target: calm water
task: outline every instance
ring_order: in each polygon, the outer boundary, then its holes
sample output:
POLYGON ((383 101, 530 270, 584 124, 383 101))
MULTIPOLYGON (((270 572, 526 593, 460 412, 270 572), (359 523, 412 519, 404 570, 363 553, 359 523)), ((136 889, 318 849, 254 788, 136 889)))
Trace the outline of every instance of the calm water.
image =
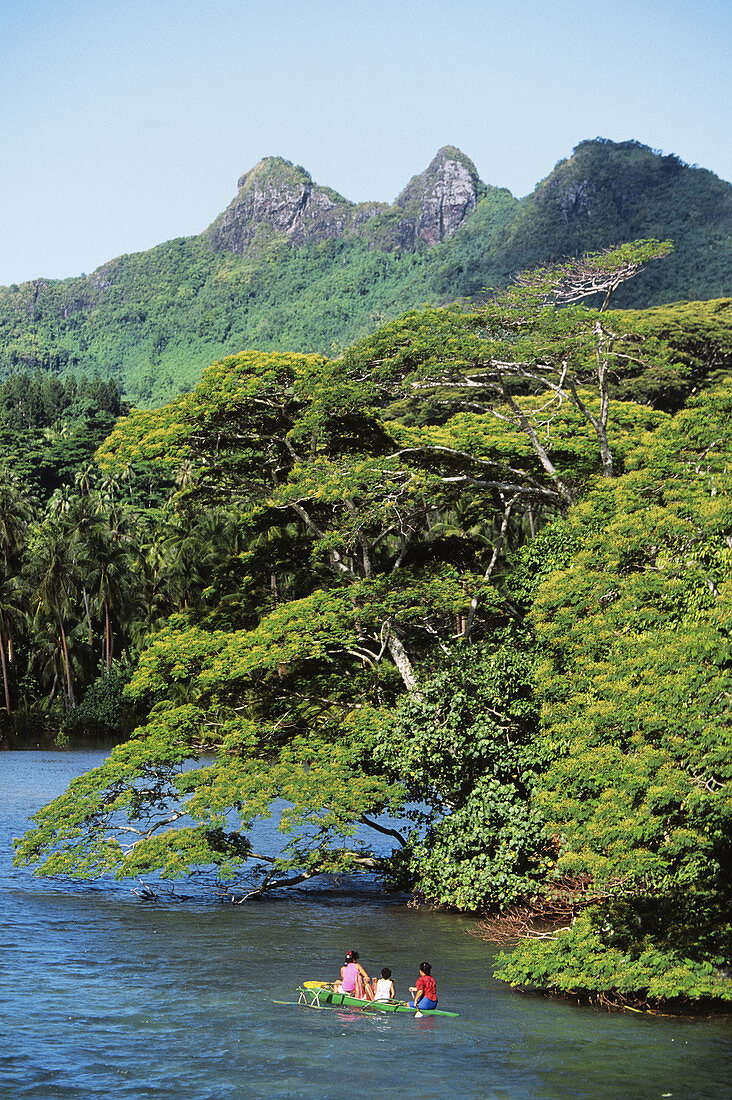
POLYGON ((472 923, 461 917, 413 910, 363 891, 354 895, 335 887, 238 907, 206 902, 142 902, 124 885, 45 882, 10 867, 10 839, 23 831, 26 816, 64 788, 71 777, 99 762, 103 753, 0 752, 0 926, 4 945, 0 957, 0 1098, 44 1100, 131 1098, 218 1100, 242 1097, 382 1097, 577 1098, 722 1100, 732 1095, 732 1026, 729 1021, 668 1020, 645 1016, 612 1014, 518 994, 492 979, 489 946, 465 933, 472 923), (403 994, 423 956, 431 959, 443 1006, 460 1010, 459 1020, 367 1015, 333 1010, 286 1006, 301 978, 335 978, 343 951, 357 946, 369 972, 389 964, 403 994))

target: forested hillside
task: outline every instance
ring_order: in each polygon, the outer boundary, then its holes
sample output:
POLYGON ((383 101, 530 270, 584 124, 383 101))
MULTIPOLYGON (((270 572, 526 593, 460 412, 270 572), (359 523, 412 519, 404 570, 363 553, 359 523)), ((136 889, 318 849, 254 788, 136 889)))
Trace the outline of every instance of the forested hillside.
POLYGON ((721 298, 732 293, 732 187, 708 172, 634 142, 615 143, 599 139, 584 142, 524 199, 517 200, 506 189, 482 183, 472 162, 452 146, 441 149, 426 171, 415 177, 393 203, 352 203, 329 189, 315 184, 305 170, 271 157, 243 176, 233 203, 200 236, 170 241, 142 254, 119 256, 89 275, 58 282, 42 279, 0 290, 0 375, 25 370, 97 372, 114 380, 137 405, 156 405, 194 387, 202 369, 214 359, 246 349, 311 352, 331 356, 410 307, 484 297, 486 288, 504 287, 518 270, 635 238, 673 239, 674 255, 618 291, 618 306, 649 306, 685 299, 721 298))
POLYGON ((641 242, 533 271, 480 305, 412 309, 333 357, 297 352, 242 351, 209 365, 193 391, 156 410, 135 410, 120 420, 97 454, 97 473, 78 478, 76 494, 33 519, 22 484, 6 478, 3 501, 4 588, 0 619, 6 738, 30 720, 59 722, 66 736, 116 730, 122 739, 106 761, 39 813, 16 858, 46 874, 186 877, 192 873, 227 897, 251 897, 325 873, 373 874, 432 902, 485 914, 484 934, 516 947, 500 964, 504 979, 618 1004, 686 1006, 730 1001, 731 838, 732 558, 732 327, 729 301, 629 313, 610 308, 632 281, 671 262, 669 243, 641 242), (280 852, 254 850, 250 829, 278 797, 287 800, 280 852), (394 847, 387 858, 352 840, 358 825, 372 827, 394 847), (33 689, 22 658, 44 652, 44 672, 33 689), (204 749, 213 758, 199 768, 184 767, 204 749), (385 832, 377 819, 385 810, 396 823, 385 832))

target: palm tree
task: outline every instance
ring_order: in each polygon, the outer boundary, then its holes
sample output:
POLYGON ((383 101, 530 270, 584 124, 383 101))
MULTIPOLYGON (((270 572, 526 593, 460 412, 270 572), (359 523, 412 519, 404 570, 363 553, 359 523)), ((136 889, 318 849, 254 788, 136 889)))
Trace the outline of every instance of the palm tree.
POLYGON ((110 526, 99 524, 91 533, 87 543, 88 560, 91 567, 88 577, 90 589, 102 617, 102 676, 109 673, 112 666, 114 647, 113 617, 120 617, 124 605, 129 575, 129 548, 120 541, 118 532, 110 526))
POLYGON ((163 621, 172 609, 167 583, 167 569, 170 553, 161 539, 151 533, 146 539, 133 544, 131 551, 130 572, 133 583, 128 597, 131 611, 133 606, 137 614, 130 618, 129 629, 132 642, 139 646, 147 634, 163 621))
POLYGON ((32 507, 29 495, 17 477, 11 471, 0 469, 0 551, 7 574, 11 566, 11 558, 19 555, 25 542, 26 531, 32 515, 32 507))
POLYGON ((96 467, 91 463, 87 463, 84 467, 77 471, 75 475, 74 482, 77 491, 83 496, 88 495, 94 486, 97 474, 96 467))
POLYGON ((0 665, 2 672, 5 707, 6 712, 9 716, 12 711, 11 704, 9 678, 9 664, 13 664, 14 656, 13 634, 14 626, 23 621, 23 607, 25 594, 22 590, 20 579, 16 577, 0 576, 0 665))
POLYGON ((30 498, 15 475, 8 471, 1 471, 0 476, 0 664, 2 671, 5 708, 9 716, 11 712, 9 677, 8 665, 14 662, 14 625, 21 621, 23 600, 20 572, 31 511, 30 498))
POLYGON ((131 561, 137 540, 129 510, 126 506, 109 500, 100 492, 93 492, 78 502, 74 512, 75 528, 71 537, 71 552, 78 567, 88 632, 89 644, 93 646, 93 632, 92 619, 98 624, 101 637, 101 662, 102 676, 108 674, 112 667, 115 629, 122 630, 136 601, 130 590, 134 587, 134 575, 131 570, 131 561))
POLYGON ((79 587, 79 568, 71 547, 67 532, 58 520, 49 519, 37 530, 32 549, 33 554, 30 566, 30 574, 36 595, 36 624, 38 628, 45 622, 53 621, 58 629, 58 635, 61 649, 68 707, 72 710, 76 704, 68 636, 68 627, 73 626, 74 598, 79 587))

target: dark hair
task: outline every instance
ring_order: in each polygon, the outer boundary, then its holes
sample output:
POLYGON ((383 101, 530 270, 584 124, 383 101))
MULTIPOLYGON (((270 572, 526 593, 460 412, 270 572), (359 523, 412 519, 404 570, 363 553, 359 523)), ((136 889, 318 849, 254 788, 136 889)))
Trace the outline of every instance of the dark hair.
POLYGON ((348 963, 353 962, 357 962, 360 957, 358 951, 349 950, 346 955, 346 962, 348 963))
POLYGON ((390 979, 392 973, 390 967, 384 967, 381 971, 381 975, 383 979, 390 979))
POLYGON ((420 963, 420 969, 426 976, 430 976, 431 972, 431 964, 428 962, 420 963))

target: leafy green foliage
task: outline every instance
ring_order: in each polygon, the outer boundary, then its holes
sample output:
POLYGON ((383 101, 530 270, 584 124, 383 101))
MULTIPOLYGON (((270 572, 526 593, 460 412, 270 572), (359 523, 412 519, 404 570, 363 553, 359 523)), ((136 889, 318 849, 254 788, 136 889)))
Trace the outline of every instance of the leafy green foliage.
POLYGON ((358 848, 346 845, 363 806, 386 801, 391 791, 383 781, 356 774, 350 762, 354 756, 353 746, 310 739, 291 741, 273 760, 271 750, 258 745, 258 733, 249 721, 236 717, 227 724, 214 764, 187 770, 182 765, 191 757, 204 713, 191 704, 155 710, 152 720, 124 744, 116 747, 104 764, 72 782, 69 790, 34 817, 35 826, 17 846, 17 861, 22 865, 41 860, 40 873, 88 877, 113 871, 118 878, 157 871, 163 879, 180 879, 204 867, 222 880, 241 879, 248 864, 255 859, 254 875, 264 867, 264 885, 294 868, 303 879, 315 873, 357 870, 363 857, 358 848), (255 854, 246 833, 255 818, 269 816, 271 803, 280 796, 291 804, 278 825, 282 835, 295 834, 276 856, 255 854))
POLYGON ((119 740, 130 734, 140 721, 140 710, 132 706, 124 697, 124 690, 130 680, 133 669, 130 660, 116 662, 107 675, 93 682, 89 687, 79 705, 65 717, 57 743, 62 746, 72 740, 95 738, 119 740))
POLYGON ((126 409, 115 382, 102 380, 97 374, 92 379, 68 374, 62 382, 56 374, 36 370, 33 374, 15 373, 0 384, 0 460, 8 467, 42 499, 46 499, 56 490, 73 483, 76 473, 91 462, 95 451, 110 431, 116 419, 126 409))
POLYGON ((579 918, 573 927, 564 930, 552 941, 526 941, 510 954, 499 955, 497 976, 515 986, 528 986, 598 1000, 610 1004, 649 1004, 683 1008, 694 1002, 729 1002, 732 998, 732 985, 712 961, 690 958, 670 944, 663 948, 635 937, 633 950, 624 950, 609 944, 596 915, 589 914, 579 918))
POLYGON ((731 556, 725 537, 731 517, 726 458, 729 442, 730 392, 721 390, 656 433, 644 465, 605 491, 599 489, 578 509, 575 524, 589 523, 596 533, 586 535, 569 568, 547 579, 536 597, 533 614, 539 636, 547 648, 547 659, 538 676, 547 700, 546 731, 556 743, 566 743, 570 753, 557 759, 547 778, 547 796, 559 827, 568 828, 573 839, 561 861, 569 870, 588 870, 599 879, 617 876, 653 879, 654 887, 699 885, 727 860, 721 833, 708 829, 711 821, 730 812, 725 783, 729 778, 729 698, 724 687, 732 664, 727 606, 731 556), (600 846, 591 839, 600 828, 604 839, 600 846), (593 762, 600 749, 603 773, 593 762), (707 674, 710 663, 717 673, 712 681, 707 674), (670 463, 676 476, 667 478, 670 463))
POLYGON ((671 412, 677 411, 698 388, 723 379, 732 368, 732 303, 727 298, 703 302, 682 302, 640 311, 631 310, 611 314, 614 323, 620 322, 643 340, 643 348, 649 350, 661 346, 670 350, 674 365, 673 372, 664 364, 648 356, 645 366, 628 370, 611 381, 611 392, 618 400, 631 400, 671 412))
POLYGON ((414 815, 426 830, 420 838, 414 832, 407 846, 394 857, 394 871, 428 899, 464 909, 507 905, 538 890, 553 860, 552 846, 540 814, 530 800, 543 761, 536 737, 538 713, 531 686, 533 657, 521 648, 521 639, 507 638, 501 645, 452 652, 440 671, 423 682, 420 695, 405 697, 374 751, 392 776, 400 778, 410 799, 422 805, 414 815))
POLYGON ((613 483, 600 485, 567 518, 574 554, 537 587, 531 615, 544 655, 535 677, 543 707, 543 737, 553 761, 540 778, 537 799, 562 843, 557 874, 589 877, 603 896, 586 921, 548 943, 526 942, 501 972, 512 981, 567 989, 629 991, 652 998, 730 996, 729 987, 715 975, 729 953, 732 849, 731 633, 732 553, 729 545, 732 499, 729 466, 732 397, 728 386, 712 390, 654 433, 644 454, 636 456, 635 469, 613 483))

